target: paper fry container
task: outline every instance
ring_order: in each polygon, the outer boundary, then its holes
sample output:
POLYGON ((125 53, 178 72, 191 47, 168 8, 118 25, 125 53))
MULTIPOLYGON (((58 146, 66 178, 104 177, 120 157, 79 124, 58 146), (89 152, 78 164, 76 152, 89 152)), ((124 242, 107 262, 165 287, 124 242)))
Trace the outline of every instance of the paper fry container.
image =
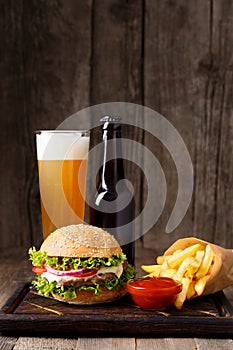
POLYGON ((214 293, 227 287, 233 284, 233 249, 226 249, 220 246, 199 239, 194 237, 189 237, 187 238, 179 239, 165 251, 164 255, 170 255, 178 249, 184 249, 190 246, 198 243, 204 246, 209 245, 214 253, 214 261, 212 269, 210 275, 210 277, 207 282, 204 290, 203 295, 214 293))

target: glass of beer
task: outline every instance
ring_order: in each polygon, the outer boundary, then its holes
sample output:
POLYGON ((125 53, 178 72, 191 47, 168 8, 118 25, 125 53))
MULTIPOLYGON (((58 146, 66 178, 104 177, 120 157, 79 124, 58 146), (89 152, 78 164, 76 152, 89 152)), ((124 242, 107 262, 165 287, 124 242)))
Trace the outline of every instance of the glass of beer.
POLYGON ((40 131, 36 131, 36 143, 38 166, 41 204, 42 221, 43 237, 44 239, 57 228, 73 224, 78 224, 84 221, 87 166, 90 135, 88 131, 52 130, 44 130, 40 131))

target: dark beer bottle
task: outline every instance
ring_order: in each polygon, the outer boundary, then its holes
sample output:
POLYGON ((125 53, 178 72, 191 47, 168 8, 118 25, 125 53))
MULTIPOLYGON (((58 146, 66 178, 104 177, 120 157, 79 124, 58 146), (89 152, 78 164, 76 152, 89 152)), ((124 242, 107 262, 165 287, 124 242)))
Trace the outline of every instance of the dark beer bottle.
POLYGON ((135 204, 134 199, 125 182, 123 161, 122 156, 121 133, 121 117, 106 116, 101 119, 102 125, 102 136, 103 146, 102 165, 98 172, 96 188, 96 192, 92 198, 89 214, 90 220, 90 224, 94 225, 98 227, 104 228, 114 235, 120 244, 124 253, 125 253, 129 262, 134 266, 134 232, 133 223, 135 212, 135 204))

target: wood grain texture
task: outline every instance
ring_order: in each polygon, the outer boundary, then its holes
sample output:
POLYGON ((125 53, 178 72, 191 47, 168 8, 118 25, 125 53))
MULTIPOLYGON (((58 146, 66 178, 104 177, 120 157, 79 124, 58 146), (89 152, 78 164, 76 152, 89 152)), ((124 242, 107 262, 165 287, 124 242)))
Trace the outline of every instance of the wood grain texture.
POLYGON ((23 193, 20 188, 25 185, 26 176, 24 167, 23 166, 25 158, 23 138, 19 131, 24 124, 25 117, 24 113, 23 86, 23 66, 22 62, 23 58, 23 33, 22 20, 23 13, 22 2, 16 8, 13 2, 1 2, 1 19, 0 23, 1 39, 1 58, 0 63, 1 75, 4 71, 5 79, 1 79, 0 85, 1 117, 2 127, 0 132, 1 152, 1 176, 0 181, 2 192, 0 201, 2 217, 1 222, 1 246, 21 245, 25 231, 22 224, 26 215, 26 207, 21 205, 23 193), (18 234, 13 234, 15 227, 15 220, 17 220, 17 227, 18 234))
POLYGON ((32 164, 32 159, 35 159, 34 148, 31 137, 33 130, 44 129, 54 129, 68 116, 77 110, 89 104, 89 92, 91 41, 91 1, 80 1, 78 8, 74 0, 68 0, 66 3, 57 1, 45 2, 38 1, 30 2, 29 9, 25 12, 29 17, 25 20, 28 37, 24 40, 28 45, 25 55, 28 60, 25 64, 27 70, 25 74, 26 75, 27 89, 25 93, 27 99, 26 104, 27 107, 26 114, 28 118, 27 130, 28 136, 27 140, 30 140, 31 158, 27 163, 26 171, 29 176, 27 183, 29 187, 28 192, 28 214, 30 238, 35 243, 41 229, 38 225, 38 220, 40 224, 40 210, 35 206, 38 201, 38 179, 35 175, 37 172, 35 165, 33 169, 29 168, 32 164), (33 49, 33 55, 30 53, 33 49))
POLYGON ((0 350, 12 350, 17 340, 17 338, 11 337, 0 336, 0 350))
POLYGON ((149 311, 137 308, 128 296, 114 303, 90 306, 77 306, 59 303, 55 300, 42 297, 29 289, 29 283, 19 287, 7 302, 0 314, 0 328, 4 334, 31 336, 69 337, 100 336, 104 337, 109 336, 148 337, 185 336, 192 337, 190 336, 223 337, 230 338, 232 334, 233 321, 232 314, 232 309, 222 293, 220 293, 186 302, 182 310, 177 310, 173 308, 162 311, 149 311))
POLYGON ((173 207, 177 192, 177 177, 176 170, 170 156, 162 146, 156 143, 148 137, 145 142, 152 148, 157 155, 165 172, 168 189, 168 194, 165 210, 154 229, 144 238, 144 246, 150 248, 152 241, 157 250, 161 251, 161 239, 163 243, 163 249, 178 238, 192 234, 228 247, 232 247, 232 221, 229 208, 232 204, 227 200, 232 193, 230 188, 232 183, 232 130, 231 126, 233 114, 232 103, 223 96, 225 88, 229 96, 232 86, 232 56, 230 40, 226 41, 226 36, 232 26, 232 11, 230 3, 201 1, 162 1, 146 1, 145 16, 145 66, 144 71, 145 105, 150 106, 166 117, 176 128, 182 137, 190 153, 194 170, 194 188, 192 200, 186 216, 176 230, 168 235, 164 235, 164 229, 173 207), (221 85, 215 80, 221 75, 221 85), (227 145, 224 151, 222 144, 227 145))
POLYGON ((133 338, 123 338, 125 339, 119 338, 79 338, 78 342, 77 343, 77 349, 80 350, 134 350, 135 348, 135 339, 133 338))
POLYGON ((231 350, 233 346, 233 341, 232 339, 228 339, 223 342, 223 340, 219 339, 196 339, 196 343, 197 345, 196 349, 199 350, 203 350, 208 349, 217 350, 221 349, 222 350, 231 350))
MULTIPOLYGON (((123 101, 143 104, 161 113, 174 125, 182 137, 190 153, 194 169, 194 192, 188 212, 179 227, 168 236, 163 231, 170 215, 177 193, 177 172, 170 155, 163 146, 148 133, 129 127, 125 129, 124 135, 146 145, 156 156, 165 172, 168 191, 165 209, 157 223, 140 244, 145 248, 145 259, 148 251, 153 255, 161 252, 175 239, 188 234, 193 234, 229 248, 233 246, 232 227, 232 153, 232 121, 233 115, 232 102, 233 90, 232 61, 233 6, 231 0, 189 0, 164 0, 108 0, 26 1, 0 0, 1 19, 0 24, 0 74, 0 113, 2 124, 0 131, 1 158, 0 163, 1 170, 0 183, 2 191, 0 201, 0 250, 9 247, 26 247, 41 240, 41 223, 38 182, 33 135, 35 129, 55 128, 69 115, 89 105, 114 101, 123 101)), ((129 162, 126 166, 126 175, 132 178, 137 196, 137 213, 141 210, 146 199, 146 186, 141 171, 129 162)))
POLYGON ((41 223, 38 182, 33 131, 40 129, 54 129, 69 115, 90 104, 89 97, 90 63, 91 47, 91 0, 82 0, 78 2, 71 0, 63 2, 53 0, 48 2, 40 1, 22 1, 17 2, 11 1, 1 1, 1 34, 0 41, 4 56, 1 62, 1 73, 4 72, 5 79, 1 79, 1 118, 3 125, 1 129, 1 151, 3 155, 0 168, 5 170, 1 174, 1 187, 3 191, 1 198, 1 209, 2 213, 0 247, 17 246, 28 246, 33 240, 34 244, 41 241, 41 223))
POLYGON ((232 192, 231 188, 232 180, 232 125, 233 111, 232 98, 230 102, 229 96, 232 92, 232 61, 233 57, 232 53, 232 3, 214 1, 209 3, 209 15, 208 19, 209 29, 208 51, 199 62, 199 72, 205 81, 201 104, 202 106, 202 113, 196 121, 196 134, 197 136, 195 162, 196 178, 194 212, 194 230, 203 234, 209 231, 209 239, 228 248, 233 246, 231 231, 232 231, 232 221, 226 213, 232 211, 232 201, 228 201, 232 192))
MULTIPOLYGON (((12 349, 23 350, 29 350, 37 348, 48 350, 69 350, 104 349, 108 350, 125 349, 133 349, 137 350, 144 349, 152 350, 157 349, 174 349, 181 348, 191 350, 198 349, 203 350, 219 349, 230 350, 232 347, 232 339, 178 338, 126 338, 95 338, 91 337, 83 338, 63 338, 25 337, 16 337, 2 336, 0 332, 0 350, 8 350, 12 349)), ((30 278, 30 271, 23 260, 19 256, 18 260, 14 253, 12 259, 8 253, 8 257, 0 258, 0 296, 6 293, 6 298, 10 296, 12 292, 11 286, 17 275, 18 283, 21 283, 25 281, 25 277, 30 278), (8 287, 1 282, 4 280, 8 283, 8 287)), ((229 288, 229 295, 233 299, 233 289, 229 288)), ((2 307, 5 301, 1 297, 0 302, 0 307, 2 307)))
MULTIPOLYGON (((103 0, 99 2, 94 0, 93 7, 93 25, 92 48, 91 100, 91 105, 109 102, 132 102, 142 104, 143 95, 142 82, 142 64, 141 66, 142 53, 143 9, 141 0, 131 0, 127 1, 117 0, 103 0)), ((141 171, 133 163, 125 162, 125 176, 132 181, 136 196, 136 213, 140 212, 142 205, 140 201, 141 195, 141 171)), ((141 143, 143 139, 143 131, 130 126, 124 125, 122 129, 122 137, 131 138, 141 143)), ((94 132, 92 136, 94 140, 92 141, 93 145, 101 141, 98 133, 94 132)), ((131 159, 132 154, 126 154, 131 159)), ((124 115, 122 115, 122 122, 124 122, 124 115)), ((134 151, 130 149, 129 153, 134 151)))
POLYGON ((232 2, 223 2, 222 5, 216 0, 213 3, 213 25, 212 48, 213 66, 212 68, 215 72, 216 82, 214 86, 215 90, 213 94, 213 118, 219 118, 219 126, 217 140, 218 144, 216 158, 216 170, 215 197, 214 201, 215 205, 215 213, 216 219, 214 229, 214 240, 223 244, 228 247, 233 247, 233 238, 231 234, 223 234, 223 232, 232 232, 233 227, 233 223, 228 214, 233 211, 233 202, 231 197, 232 193, 233 173, 233 137, 232 133, 233 117, 233 101, 232 97, 233 89, 233 44, 233 20, 232 16, 233 12, 233 6, 232 2))
MULTIPOLYGON (((208 40, 208 2, 196 1, 185 2, 181 1, 166 1, 160 2, 148 1, 146 5, 145 16, 145 62, 145 105, 149 106, 160 113, 172 123, 183 139, 194 162, 194 153, 196 140, 193 139, 194 123, 199 114, 194 111, 196 104, 201 100, 201 79, 197 73, 199 55, 205 54, 205 44, 208 40)), ((178 183, 176 168, 166 148, 147 137, 146 144, 150 146, 158 158, 165 173, 167 186, 167 199, 165 208, 160 219, 151 233, 145 236, 145 246, 150 247, 152 240, 159 251, 180 237, 184 237, 193 231, 192 202, 184 219, 175 231, 169 234, 165 234, 165 227, 169 218, 176 199, 178 183), (162 239, 163 247, 159 244, 162 239)), ((209 233, 205 232, 208 238, 209 233)))
POLYGON ((91 104, 119 101, 141 103, 141 97, 142 93, 141 84, 141 52, 142 30, 142 19, 143 17, 141 0, 131 0, 127 1, 117 0, 104 0, 100 1, 94 1, 93 6, 92 66, 91 91, 91 104))
POLYGON ((51 338, 37 337, 33 338, 29 337, 19 337, 14 347, 14 350, 33 349, 31 350, 38 349, 45 350, 60 349, 67 350, 76 349, 77 341, 76 339, 56 338, 51 338))
POLYGON ((147 339, 141 338, 143 339, 137 339, 137 350, 149 349, 160 350, 164 349, 169 350, 174 350, 181 349, 181 346, 183 350, 196 350, 196 344, 194 339, 182 338, 176 339, 172 338, 154 339, 147 339))

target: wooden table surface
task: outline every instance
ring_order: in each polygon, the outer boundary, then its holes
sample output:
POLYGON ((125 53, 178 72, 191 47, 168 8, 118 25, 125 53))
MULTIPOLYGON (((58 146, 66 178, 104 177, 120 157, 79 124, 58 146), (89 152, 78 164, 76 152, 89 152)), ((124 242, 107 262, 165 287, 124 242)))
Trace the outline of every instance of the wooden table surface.
MULTIPOLYGON (((137 350, 164 349, 168 350, 170 349, 195 350, 193 349, 206 350, 210 349, 213 350, 219 349, 228 350, 233 349, 233 339, 182 338, 126 338, 95 338, 91 337, 63 338, 27 337, 23 336, 15 337, 0 334, 0 350, 8 350, 12 349, 17 350, 37 349, 50 350, 69 350, 73 349, 82 350, 137 350)), ((24 258, 20 257, 20 254, 14 254, 12 259, 12 256, 6 253, 0 255, 0 307, 2 307, 11 294, 12 294, 19 284, 23 282, 29 282, 32 278, 31 267, 29 262, 24 258)), ((233 304, 233 286, 224 290, 229 301, 233 304)))

